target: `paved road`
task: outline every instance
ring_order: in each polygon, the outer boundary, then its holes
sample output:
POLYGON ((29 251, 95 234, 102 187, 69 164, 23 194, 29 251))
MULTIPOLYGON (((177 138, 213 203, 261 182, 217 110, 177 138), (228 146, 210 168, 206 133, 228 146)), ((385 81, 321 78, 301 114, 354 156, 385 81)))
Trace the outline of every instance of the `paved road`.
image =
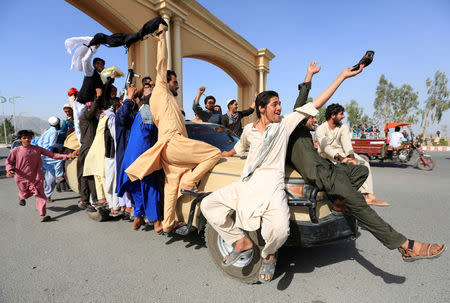
MULTIPOLYGON (((215 267, 201 239, 194 237, 187 239, 171 239, 156 235, 151 231, 132 231, 130 223, 124 221, 94 222, 75 206, 77 198, 73 193, 57 194, 58 200, 47 208, 55 220, 48 223, 40 223, 33 199, 28 199, 26 208, 16 205, 16 189, 12 179, 0 179, 0 198, 2 209, 0 216, 0 302, 235 302, 450 302, 450 251, 437 260, 412 263, 403 263, 398 252, 386 250, 367 230, 360 229, 361 234, 357 241, 310 249, 281 249, 275 280, 270 285, 246 285, 226 277, 215 267)), ((373 167, 375 190, 379 197, 392 203, 390 208, 377 208, 381 216, 406 235, 415 239, 450 243, 450 205, 450 153, 432 153, 438 167, 429 173, 409 167, 373 167)))

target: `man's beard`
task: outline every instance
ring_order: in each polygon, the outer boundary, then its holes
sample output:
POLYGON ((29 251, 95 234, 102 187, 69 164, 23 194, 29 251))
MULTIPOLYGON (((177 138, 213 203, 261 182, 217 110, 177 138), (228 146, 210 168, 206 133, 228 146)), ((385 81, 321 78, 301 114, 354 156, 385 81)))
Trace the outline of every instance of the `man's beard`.
POLYGON ((342 120, 338 119, 339 118, 335 118, 334 117, 333 122, 335 125, 335 126, 340 127, 342 124, 342 120))
POLYGON ((178 95, 177 91, 173 90, 171 90, 171 91, 174 97, 175 96, 176 97, 177 95, 178 97, 178 95))

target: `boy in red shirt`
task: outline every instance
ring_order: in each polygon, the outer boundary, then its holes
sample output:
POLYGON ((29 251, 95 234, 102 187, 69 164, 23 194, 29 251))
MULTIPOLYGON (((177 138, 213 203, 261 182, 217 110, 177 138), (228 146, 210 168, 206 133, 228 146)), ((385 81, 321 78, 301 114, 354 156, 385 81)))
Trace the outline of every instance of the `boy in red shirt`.
POLYGON ((30 144, 34 135, 32 131, 26 130, 22 130, 18 132, 19 141, 21 141, 22 145, 13 149, 6 160, 6 165, 7 177, 10 178, 14 175, 15 181, 19 191, 19 205, 24 206, 26 204, 25 199, 35 195, 36 199, 36 205, 41 217, 41 222, 45 222, 50 221, 51 217, 46 215, 46 196, 44 192, 44 178, 42 172, 42 162, 41 155, 42 155, 59 160, 66 160, 69 158, 73 158, 72 154, 67 155, 59 154, 55 154, 46 149, 36 146, 30 144))

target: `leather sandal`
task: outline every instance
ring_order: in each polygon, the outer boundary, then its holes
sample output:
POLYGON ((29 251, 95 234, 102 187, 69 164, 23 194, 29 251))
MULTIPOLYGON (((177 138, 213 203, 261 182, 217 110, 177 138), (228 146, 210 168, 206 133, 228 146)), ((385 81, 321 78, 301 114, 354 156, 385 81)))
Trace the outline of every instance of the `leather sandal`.
POLYGON ((413 252, 413 248, 416 240, 412 240, 408 239, 408 247, 406 250, 400 247, 398 249, 402 256, 403 261, 408 262, 412 262, 421 259, 431 259, 440 257, 442 254, 446 249, 446 245, 442 243, 442 247, 434 254, 435 255, 431 254, 431 249, 434 245, 438 245, 440 244, 421 243, 426 246, 425 252, 421 247, 419 254, 417 254, 413 252))

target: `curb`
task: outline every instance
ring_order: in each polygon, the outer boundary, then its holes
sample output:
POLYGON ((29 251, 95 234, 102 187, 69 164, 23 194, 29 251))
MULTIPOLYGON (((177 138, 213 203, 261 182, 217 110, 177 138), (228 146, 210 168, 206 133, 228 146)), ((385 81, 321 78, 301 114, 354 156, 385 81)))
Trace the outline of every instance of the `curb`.
POLYGON ((425 151, 450 151, 450 148, 447 146, 422 146, 418 149, 425 151))

